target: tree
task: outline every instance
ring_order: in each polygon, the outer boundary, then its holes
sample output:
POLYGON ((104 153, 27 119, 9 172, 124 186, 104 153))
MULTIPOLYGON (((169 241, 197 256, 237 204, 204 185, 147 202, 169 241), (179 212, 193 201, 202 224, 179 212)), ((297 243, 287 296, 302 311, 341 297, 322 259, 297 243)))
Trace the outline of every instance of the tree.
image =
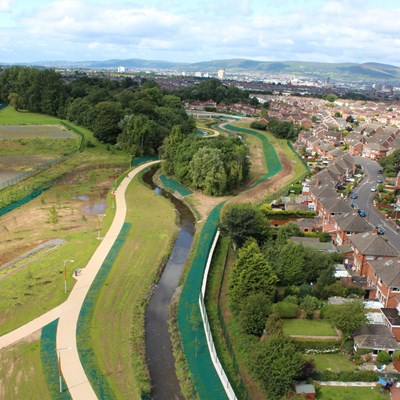
POLYGON ((301 244, 296 244, 291 241, 282 242, 278 242, 268 245, 266 252, 266 256, 274 272, 276 273, 281 284, 286 286, 291 285, 299 285, 303 283, 306 275, 305 270, 304 249, 301 244))
POLYGON ((335 309, 329 309, 326 316, 335 326, 343 332, 343 338, 346 339, 359 327, 364 326, 368 324, 368 320, 365 312, 363 302, 356 300, 340 307, 340 313, 335 309))
POLYGON ((59 219, 58 213, 54 204, 49 210, 49 221, 53 226, 54 229, 56 227, 54 226, 58 223, 59 219))
POLYGON ((306 316, 309 320, 313 318, 314 311, 320 306, 320 301, 315 297, 308 295, 306 296, 305 296, 300 305, 300 308, 304 311, 306 316))
POLYGON ((279 335, 283 334, 283 324, 281 319, 279 313, 278 309, 274 306, 272 311, 270 315, 269 315, 267 319, 265 328, 268 335, 279 335))
POLYGON ((246 333, 252 335, 261 336, 264 330, 265 322, 271 307, 271 298, 264 293, 260 292, 261 293, 252 293, 242 301, 241 310, 239 316, 239 322, 242 330, 246 333))
POLYGON ((118 104, 111 102, 107 101, 96 104, 95 108, 95 112, 96 116, 94 124, 94 136, 101 141, 108 143, 116 143, 117 137, 120 132, 120 129, 118 125, 121 118, 121 110, 118 104))
POLYGON ((222 150, 214 148, 202 147, 195 154, 189 164, 189 167, 191 179, 191 186, 198 188, 203 189, 205 194, 210 195, 215 195, 220 196, 224 194, 227 184, 227 176, 222 159, 222 150))
POLYGON ((243 300, 251 294, 262 293, 270 300, 274 298, 277 279, 276 275, 274 274, 265 257, 262 253, 257 243, 254 239, 249 239, 244 246, 240 249, 236 260, 232 267, 229 278, 229 288, 228 293, 234 309, 240 310, 242 305, 243 300))
POLYGON ((334 94, 332 93, 330 93, 325 95, 324 94, 323 99, 329 101, 331 103, 335 102, 336 101, 338 97, 334 94))
POLYGON ((257 376, 260 380, 262 385, 268 394, 268 399, 275 400, 280 400, 291 390, 291 386, 295 377, 301 373, 304 362, 301 356, 297 351, 294 345, 289 338, 284 335, 274 335, 260 343, 252 358, 252 368, 257 376))
POLYGON ((219 227, 222 233, 231 237, 235 245, 239 246, 243 245, 248 238, 252 237, 260 244, 264 243, 270 236, 270 226, 269 221, 258 207, 249 203, 237 203, 228 205, 224 210, 221 216, 219 227))

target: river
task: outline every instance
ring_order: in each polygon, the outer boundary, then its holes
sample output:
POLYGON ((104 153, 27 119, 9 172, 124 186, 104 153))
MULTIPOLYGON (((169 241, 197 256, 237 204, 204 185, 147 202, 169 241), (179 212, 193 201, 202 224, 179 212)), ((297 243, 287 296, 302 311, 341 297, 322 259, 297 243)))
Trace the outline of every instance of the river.
POLYGON ((145 328, 146 348, 146 355, 151 381, 151 395, 153 400, 183 400, 176 374, 170 336, 168 330, 168 309, 175 291, 178 285, 179 279, 189 254, 193 240, 195 228, 195 219, 191 211, 185 204, 154 184, 152 178, 155 170, 150 170, 144 175, 143 179, 156 193, 169 199, 173 204, 179 216, 180 230, 170 256, 146 310, 145 328))

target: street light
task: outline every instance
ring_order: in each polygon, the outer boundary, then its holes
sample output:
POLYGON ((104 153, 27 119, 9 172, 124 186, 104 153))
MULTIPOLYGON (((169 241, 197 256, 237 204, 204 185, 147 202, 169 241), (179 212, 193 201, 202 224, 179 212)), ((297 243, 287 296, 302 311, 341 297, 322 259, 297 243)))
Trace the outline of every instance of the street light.
POLYGON ((73 263, 75 261, 73 260, 64 260, 64 293, 67 293, 67 279, 66 266, 67 262, 69 262, 73 263))
POLYGON ((59 392, 62 393, 62 378, 61 359, 61 351, 64 350, 70 350, 73 348, 69 346, 70 347, 57 348, 55 349, 57 353, 58 365, 59 384, 59 392))
POLYGON ((101 217, 103 217, 107 214, 97 214, 98 220, 98 229, 97 240, 101 240, 102 239, 100 235, 101 221, 101 217))

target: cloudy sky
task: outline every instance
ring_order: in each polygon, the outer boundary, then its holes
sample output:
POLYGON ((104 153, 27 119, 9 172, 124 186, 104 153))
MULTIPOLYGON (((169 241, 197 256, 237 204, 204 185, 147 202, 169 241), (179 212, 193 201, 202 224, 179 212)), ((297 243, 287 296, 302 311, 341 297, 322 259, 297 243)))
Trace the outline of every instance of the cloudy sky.
POLYGON ((232 58, 246 58, 258 60, 286 61, 291 60, 333 62, 362 62, 371 61, 400 65, 400 0, 111 0, 0 0, 0 62, 28 62, 54 60, 66 60, 75 61, 137 58, 185 62, 193 62, 232 58))

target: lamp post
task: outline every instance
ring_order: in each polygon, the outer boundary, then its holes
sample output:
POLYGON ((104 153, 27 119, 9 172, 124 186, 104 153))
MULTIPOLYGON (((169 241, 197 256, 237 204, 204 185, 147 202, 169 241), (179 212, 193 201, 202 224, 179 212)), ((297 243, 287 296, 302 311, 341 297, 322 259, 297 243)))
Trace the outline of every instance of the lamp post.
POLYGON ((69 262, 73 263, 75 261, 73 260, 64 260, 64 293, 67 293, 67 279, 66 266, 67 262, 69 262))
POLYGON ((61 359, 61 351, 64 350, 71 350, 71 349, 70 345, 69 347, 57 348, 55 349, 57 353, 58 368, 59 382, 59 392, 62 393, 62 378, 61 359))
POLYGON ((97 240, 101 240, 102 239, 100 235, 101 221, 101 217, 103 217, 106 215, 104 214, 97 214, 98 220, 97 240))

